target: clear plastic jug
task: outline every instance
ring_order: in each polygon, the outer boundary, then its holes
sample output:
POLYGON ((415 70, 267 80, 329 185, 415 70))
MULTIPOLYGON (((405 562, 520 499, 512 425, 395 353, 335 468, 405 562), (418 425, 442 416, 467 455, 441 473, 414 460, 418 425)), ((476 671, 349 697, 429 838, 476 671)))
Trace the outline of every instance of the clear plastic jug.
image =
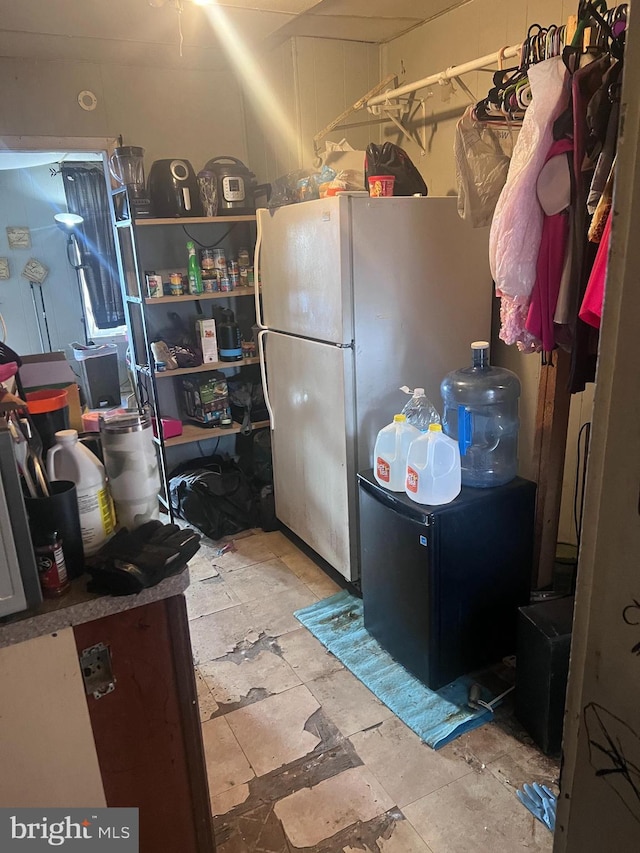
POLYGON ((379 484, 390 491, 403 492, 405 488, 407 458, 410 445, 421 433, 418 429, 407 423, 405 415, 401 414, 396 414, 392 423, 380 430, 377 437, 374 450, 374 477, 379 484))
POLYGON ((516 373, 489 365, 489 343, 482 341, 471 343, 472 365, 449 373, 440 384, 444 406, 443 428, 447 435, 457 440, 460 448, 463 485, 480 488, 494 487, 510 482, 517 474, 518 463, 517 450, 519 424, 518 403, 521 387, 516 373))
POLYGON ((412 395, 410 400, 406 403, 402 410, 402 414, 406 416, 407 422, 423 432, 428 430, 430 424, 433 423, 441 424, 440 416, 431 402, 426 396, 423 388, 416 388, 412 391, 407 386, 403 386, 399 389, 407 394, 412 395))
POLYGON ((440 424, 431 424, 426 432, 422 433, 412 443, 408 453, 405 490, 408 496, 418 504, 435 505, 450 503, 461 491, 461 481, 460 453, 456 442, 444 434, 440 424))

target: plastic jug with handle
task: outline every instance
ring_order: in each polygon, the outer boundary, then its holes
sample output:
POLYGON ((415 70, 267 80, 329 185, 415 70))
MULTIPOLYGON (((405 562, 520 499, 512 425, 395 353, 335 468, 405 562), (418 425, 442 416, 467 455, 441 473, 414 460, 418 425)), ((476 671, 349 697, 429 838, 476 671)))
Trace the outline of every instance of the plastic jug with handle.
POLYGON ((460 455, 457 443, 443 433, 440 424, 431 424, 428 430, 413 441, 410 447, 407 462, 405 490, 408 496, 417 503, 428 505, 439 505, 451 502, 461 491, 461 474, 460 455))
POLYGON ((85 556, 95 554, 111 535, 114 530, 114 511, 106 480, 105 468, 95 455, 79 441, 77 430, 70 429, 56 432, 55 437, 56 442, 47 454, 47 470, 50 480, 63 480, 75 483, 83 545, 85 556))
POLYGON ((404 491, 405 486, 407 458, 411 442, 422 434, 419 430, 406 422, 406 415, 396 414, 392 423, 381 429, 377 437, 374 450, 374 476, 379 484, 391 491, 398 492, 404 491))

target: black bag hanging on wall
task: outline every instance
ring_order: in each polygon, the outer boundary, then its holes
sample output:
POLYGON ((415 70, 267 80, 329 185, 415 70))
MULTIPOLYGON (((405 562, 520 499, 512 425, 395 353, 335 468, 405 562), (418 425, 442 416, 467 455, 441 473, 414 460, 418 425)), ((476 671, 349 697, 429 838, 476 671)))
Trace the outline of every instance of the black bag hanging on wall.
POLYGON ((393 196, 409 196, 417 194, 424 196, 428 196, 428 191, 425 181, 405 151, 400 147, 390 142, 385 142, 382 146, 372 143, 367 146, 365 158, 365 186, 369 176, 382 175, 393 175, 395 179, 393 196))
POLYGON ((259 519, 259 511, 255 494, 245 474, 234 461, 217 455, 183 465, 172 477, 169 484, 171 505, 174 515, 187 521, 205 535, 214 540, 254 527, 259 519))

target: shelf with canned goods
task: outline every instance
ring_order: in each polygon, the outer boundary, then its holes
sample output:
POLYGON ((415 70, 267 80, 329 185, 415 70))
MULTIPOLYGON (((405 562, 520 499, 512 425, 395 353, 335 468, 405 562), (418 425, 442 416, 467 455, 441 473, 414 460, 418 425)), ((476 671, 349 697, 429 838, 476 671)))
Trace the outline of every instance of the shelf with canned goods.
POLYGON ((250 296, 255 297, 254 289, 245 287, 226 292, 219 292, 194 294, 187 294, 175 296, 145 297, 144 302, 148 305, 164 304, 202 300, 230 298, 245 296, 250 296))
MULTIPOLYGON (((156 370, 155 375, 156 379, 169 378, 216 370, 222 370, 230 368, 237 368, 251 364, 259 364, 259 358, 254 356, 231 362, 227 361, 220 361, 205 363, 194 367, 180 368, 169 370, 160 371, 156 370)), ((137 365, 136 368, 139 372, 150 376, 150 368, 146 365, 137 365)))
POLYGON ((207 224, 217 224, 222 225, 227 223, 248 222, 256 222, 256 214, 248 214, 246 215, 228 215, 212 217, 187 217, 165 218, 139 218, 135 219, 135 223, 136 227, 145 226, 184 225, 207 224))

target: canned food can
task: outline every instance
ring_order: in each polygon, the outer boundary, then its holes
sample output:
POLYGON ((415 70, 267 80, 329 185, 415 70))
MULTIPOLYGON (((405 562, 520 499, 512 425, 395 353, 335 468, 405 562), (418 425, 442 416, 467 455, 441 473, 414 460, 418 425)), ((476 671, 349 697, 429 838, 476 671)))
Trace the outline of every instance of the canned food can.
POLYGON ((183 277, 181 273, 174 272, 170 274, 170 292, 172 296, 184 295, 183 277))
POLYGON ((232 272, 229 274, 229 278, 231 285, 231 290, 238 288, 240 285, 240 277, 238 272, 232 272))
POLYGON ((215 268, 219 270, 222 274, 227 272, 227 265, 225 251, 224 249, 219 248, 217 249, 213 249, 213 255, 215 263, 215 268))
POLYGON ((228 275, 224 275, 220 277, 219 288, 220 292, 229 292, 233 290, 233 285, 228 275))
POLYGON ((201 253, 201 266, 202 270, 207 270, 214 269, 216 265, 215 260, 214 254, 214 250, 210 249, 203 249, 201 253))
POLYGON ((148 296, 154 298, 159 298, 163 296, 163 285, 161 276, 154 273, 147 273, 145 276, 146 280, 148 296))
POLYGON ((236 275, 239 271, 239 268, 238 261, 234 260, 230 260, 228 265, 229 269, 229 273, 231 274, 235 273, 236 275))
POLYGON ((206 270, 202 277, 204 292, 208 293, 217 292, 218 290, 218 276, 216 270, 206 270))

